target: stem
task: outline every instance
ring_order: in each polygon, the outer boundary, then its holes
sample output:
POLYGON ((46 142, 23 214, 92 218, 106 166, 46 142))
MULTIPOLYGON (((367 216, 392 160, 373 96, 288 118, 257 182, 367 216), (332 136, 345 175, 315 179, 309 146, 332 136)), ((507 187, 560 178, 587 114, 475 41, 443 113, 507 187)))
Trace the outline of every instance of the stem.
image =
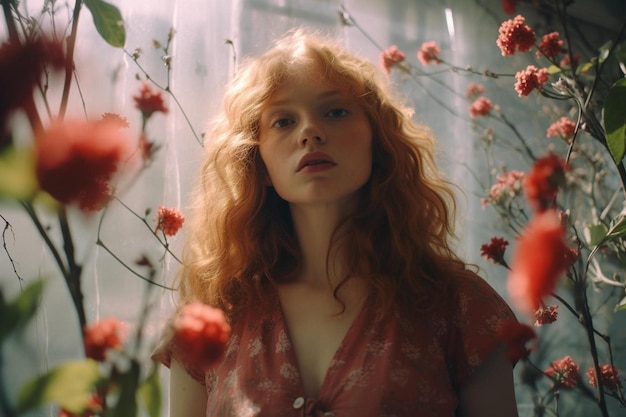
POLYGON ((84 336, 84 329, 87 323, 82 294, 81 281, 82 266, 76 263, 75 258, 75 253, 72 235, 70 230, 65 205, 59 211, 59 219, 64 245, 64 249, 68 264, 69 274, 65 276, 67 285, 71 295, 78 317, 82 335, 84 336))
POLYGON ((79 16, 83 0, 76 0, 73 12, 71 33, 67 39, 67 49, 65 73, 64 85, 63 89, 61 102, 59 110, 59 118, 63 119, 67 108, 72 77, 74 66, 74 53, 77 35, 78 24, 79 16))

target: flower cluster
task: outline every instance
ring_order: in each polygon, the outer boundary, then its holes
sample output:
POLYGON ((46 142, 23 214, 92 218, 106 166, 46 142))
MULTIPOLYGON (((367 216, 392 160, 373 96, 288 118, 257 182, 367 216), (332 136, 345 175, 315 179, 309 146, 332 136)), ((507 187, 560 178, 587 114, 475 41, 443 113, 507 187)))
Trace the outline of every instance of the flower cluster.
MULTIPOLYGON (((619 373, 617 368, 609 364, 605 364, 600 366, 600 381, 603 386, 612 391, 615 391, 622 388, 622 383, 619 377, 619 373)), ((585 374, 589 379, 589 383, 592 387, 596 387, 597 385, 595 368, 591 367, 585 374)))
POLYGON ((558 305, 551 306, 542 306, 535 311, 535 326, 540 327, 543 325, 552 323, 556 321, 558 317, 558 305))
POLYGON ((513 18, 502 23, 499 29, 499 35, 496 41, 501 50, 502 56, 513 55, 516 50, 523 52, 531 50, 535 43, 536 39, 535 33, 529 26, 525 24, 525 19, 521 14, 513 18))
POLYGON ((505 200, 509 200, 521 194, 523 189, 522 185, 525 175, 522 171, 513 170, 511 171, 506 171, 496 177, 496 182, 491 187, 487 197, 481 199, 482 208, 485 209, 488 203, 495 205, 505 204, 505 200))
POLYGON ((405 60, 405 55, 396 45, 392 45, 380 54, 380 62, 381 66, 388 75, 389 75, 391 67, 397 63, 401 62, 405 60))
POLYGON ((158 92, 153 92, 148 83, 143 83, 138 95, 133 97, 137 109, 141 111, 144 119, 148 119, 153 113, 157 112, 168 113, 168 108, 166 107, 160 91, 158 92))
POLYGON ((576 123, 570 120, 567 117, 563 116, 561 118, 552 124, 548 127, 546 133, 546 137, 560 137, 567 140, 569 142, 576 128, 576 123))
POLYGON ((568 355, 561 359, 553 361, 549 367, 545 371, 546 375, 552 378, 556 386, 564 388, 573 388, 577 385, 579 377, 579 367, 569 355, 568 355))
POLYGON ((473 118, 479 116, 483 116, 488 114, 492 110, 494 106, 492 102, 488 98, 484 97, 479 97, 471 104, 470 109, 470 116, 473 118))
POLYGON ((561 53, 562 51, 564 42, 559 37, 559 32, 552 32, 544 35, 542 39, 536 52, 536 57, 540 58, 542 55, 548 58, 552 58, 561 53))
POLYGON ((524 178, 523 186, 525 195, 530 205, 537 211, 543 211, 555 207, 555 199, 560 186, 565 186, 565 174, 569 167, 567 163, 561 159, 558 155, 552 153, 537 160, 534 165, 531 172, 524 178))
POLYGON ((157 222, 157 230, 162 230, 166 236, 175 236, 182 227, 184 222, 184 216, 178 209, 174 208, 169 208, 162 206, 158 207, 157 222))
POLYGON ((504 255, 507 247, 509 243, 506 239, 498 237, 492 237, 490 244, 483 244, 480 249, 481 255, 485 258, 492 261, 493 263, 506 265, 506 262, 504 260, 504 255))
POLYGON ((520 71, 515 74, 516 82, 514 87, 519 96, 527 96, 535 89, 541 89, 544 84, 548 81, 549 77, 546 69, 544 68, 538 69, 535 65, 530 65, 525 69, 520 71))
POLYGON ((425 66, 432 62, 438 64, 442 62, 439 56, 440 54, 440 49, 437 43, 433 41, 427 41, 422 44, 417 54, 419 61, 425 66))

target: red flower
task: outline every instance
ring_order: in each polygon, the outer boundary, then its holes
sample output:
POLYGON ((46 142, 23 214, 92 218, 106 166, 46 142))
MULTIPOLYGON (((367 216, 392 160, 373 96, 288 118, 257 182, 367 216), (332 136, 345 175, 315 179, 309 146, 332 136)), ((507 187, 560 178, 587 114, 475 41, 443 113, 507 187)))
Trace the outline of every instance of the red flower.
POLYGON ((483 116, 489 113, 494 106, 492 102, 488 98, 484 97, 480 97, 474 101, 471 105, 469 110, 472 118, 479 116, 483 116))
POLYGON ((395 45, 393 45, 381 52, 380 57, 380 62, 382 67, 387 74, 389 74, 391 69, 396 63, 401 62, 405 60, 405 54, 395 45))
POLYGON ((514 87, 519 96, 527 96, 536 88, 540 88, 548 81, 549 77, 546 68, 538 69, 534 65, 530 65, 524 70, 515 73, 516 83, 514 87))
POLYGON ((110 349, 116 349, 122 345, 125 334, 125 327, 120 321, 114 318, 107 318, 85 327, 84 341, 86 356, 97 361, 104 361, 106 358, 106 351, 110 349))
POLYGON ((478 96, 483 93, 484 93, 485 90, 483 85, 482 84, 478 84, 471 82, 468 86, 466 93, 466 97, 468 98, 472 98, 478 96))
POLYGON ((175 342, 176 348, 185 362, 197 365, 204 369, 209 367, 220 358, 224 351, 230 334, 230 327, 226 321, 223 312, 219 309, 213 308, 200 302, 193 302, 183 307, 176 318, 173 324, 175 342))
POLYGON ((168 208, 161 205, 158 210, 157 225, 157 230, 162 230, 165 235, 170 236, 175 236, 182 226, 185 220, 183 215, 178 209, 174 208, 168 208))
POLYGON ((165 105, 160 91, 153 92, 148 84, 144 82, 139 91, 139 96, 133 96, 136 106, 142 113, 143 119, 148 119, 153 113, 157 112, 168 113, 168 109, 165 105))
POLYGON ((534 330, 528 325, 513 320, 509 320, 502 323, 498 329, 497 335, 500 340, 506 345, 507 349, 506 354, 508 359, 512 362, 516 362, 529 356, 531 350, 527 346, 528 342, 536 338, 537 336, 534 330))
POLYGON ((570 139, 574 132, 576 127, 576 123, 563 116, 557 121, 551 124, 548 128, 546 132, 546 137, 552 137, 559 136, 564 139, 570 139))
POLYGON ((525 24, 525 17, 518 15, 514 18, 503 22, 499 29, 499 35, 496 42, 500 48, 503 56, 512 55, 514 54, 516 49, 522 52, 528 51, 533 47, 536 40, 536 36, 534 31, 529 26, 525 24))
POLYGON ((566 270, 568 266, 566 255, 569 249, 565 240, 565 233, 554 210, 539 212, 532 218, 518 240, 516 250, 513 254, 511 261, 511 271, 509 275, 508 288, 511 299, 519 308, 529 314, 533 313, 540 307, 542 298, 550 294, 553 290, 557 281, 566 270))
POLYGON ((107 202, 110 197, 109 183, 121 162, 129 158, 132 144, 130 138, 121 132, 117 124, 103 121, 93 123, 82 121, 54 122, 48 129, 38 133, 35 141, 36 163, 36 172, 40 187, 61 203, 66 204, 77 202, 82 210, 93 211, 101 209, 107 202))
POLYGON ((481 256, 482 256, 496 264, 501 264, 505 265, 504 258, 504 254, 509 243, 508 241, 503 238, 493 237, 492 236, 490 244, 483 244, 481 247, 481 256))
POLYGON ((537 58, 540 58, 542 54, 549 58, 554 57, 561 53, 564 41, 559 39, 559 32, 553 32, 543 36, 542 40, 539 45, 538 50, 536 53, 537 58))
POLYGON ((553 361, 551 365, 544 372, 553 379, 556 386, 567 388, 572 388, 576 386, 578 382, 578 375, 579 367, 569 355, 561 359, 553 361))
POLYGON ((517 0, 502 0, 502 8, 505 13, 511 15, 515 13, 516 11, 516 4, 517 0))
MULTIPOLYGON (((4 129, 10 113, 18 107, 24 105, 32 95, 33 89, 39 81, 47 65, 59 70, 64 67, 64 53, 62 44, 42 38, 35 40, 30 40, 22 44, 6 43, 0 45, 0 102, 0 132, 4 129)), ((4 138, 0 134, 0 141, 4 138)))
POLYGON ((439 57, 440 51, 438 44, 434 41, 427 41, 422 44, 419 51, 417 52, 417 56, 420 61, 424 66, 428 65, 432 61, 438 64, 442 62, 439 57))
MULTIPOLYGON (((616 391, 622 387, 622 383, 619 377, 618 369, 614 367, 609 364, 605 364, 600 366, 600 378, 601 384, 611 391, 616 391)), ((589 378, 589 383, 592 387, 596 387, 595 367, 591 366, 585 375, 589 378)))
POLYGON ((558 316, 558 304, 553 306, 542 306, 535 311, 535 316, 536 320, 535 325, 536 327, 540 327, 545 324, 549 324, 555 322, 558 316))
POLYGON ((543 211, 555 206, 555 200, 559 186, 564 185, 565 181, 565 173, 569 168, 565 161, 555 154, 550 154, 539 159, 535 162, 531 172, 526 175, 523 182, 524 191, 530 205, 537 211, 543 211))

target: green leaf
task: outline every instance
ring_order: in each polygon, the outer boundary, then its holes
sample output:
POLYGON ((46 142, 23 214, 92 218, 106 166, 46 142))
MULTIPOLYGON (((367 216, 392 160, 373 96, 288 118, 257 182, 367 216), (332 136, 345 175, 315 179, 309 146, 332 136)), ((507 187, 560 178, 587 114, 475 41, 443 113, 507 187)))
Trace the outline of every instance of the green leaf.
POLYGON ((612 41, 608 41, 599 48, 599 53, 598 57, 599 63, 601 63, 605 61, 608 57, 613 43, 612 41))
POLYGON ((626 310, 626 297, 625 297, 620 300, 620 302, 616 305, 615 310, 615 312, 620 311, 626 310))
POLYGON ((622 42, 624 43, 619 44, 614 51, 614 55, 623 73, 626 73, 626 42, 622 42))
POLYGON ((626 78, 622 78, 612 85, 608 92, 604 105, 603 112, 603 120, 606 133, 608 148, 615 162, 619 164, 624 157, 626 146, 626 78))
POLYGON ((153 370, 143 383, 139 386, 138 395, 139 398, 151 417, 160 417, 162 399, 159 375, 159 366, 154 366, 153 370))
POLYGON ((597 60, 594 58, 589 62, 587 62, 579 66, 576 70, 576 74, 586 74, 589 70, 595 66, 595 62, 597 60))
POLYGON ((18 412, 24 412, 29 411, 48 403, 54 403, 74 414, 81 414, 89 403, 92 397, 95 386, 101 379, 98 362, 88 359, 84 360, 67 362, 55 368, 45 375, 39 376, 28 382, 21 390, 18 400, 18 412))
POLYGON ((119 10, 117 7, 102 0, 84 0, 84 4, 91 12, 97 31, 106 42, 115 47, 123 47, 125 43, 125 37, 126 37, 123 19, 119 10))
POLYGON ((584 231, 584 236, 587 242, 591 246, 596 246, 606 237, 608 229, 604 224, 600 223, 599 224, 591 225, 587 226, 584 231))
POLYGON ((0 341, 4 340, 9 334, 26 325, 35 315, 41 299, 45 282, 42 280, 34 282, 25 288, 14 301, 7 304, 0 311, 0 317, 3 317, 0 321, 0 341))
POLYGON ((550 65, 547 69, 548 74, 551 75, 556 74, 561 72, 561 70, 558 66, 554 65, 550 65))
POLYGON ((626 216, 622 216, 619 220, 612 225, 606 234, 594 248, 591 252, 588 257, 588 262, 600 248, 602 246, 610 241, 626 236, 626 216))
POLYGON ((11 147, 0 153, 0 197, 18 200, 24 200, 33 196, 36 192, 38 188, 38 183, 35 174, 34 161, 32 153, 24 150, 19 151, 11 147))

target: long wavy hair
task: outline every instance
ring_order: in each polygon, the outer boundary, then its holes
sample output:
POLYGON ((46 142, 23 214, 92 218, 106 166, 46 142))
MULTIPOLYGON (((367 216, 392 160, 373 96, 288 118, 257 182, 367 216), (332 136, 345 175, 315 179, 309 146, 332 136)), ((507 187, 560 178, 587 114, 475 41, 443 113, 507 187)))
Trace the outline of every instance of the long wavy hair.
POLYGON ((387 77, 371 63, 352 54, 332 41, 321 36, 297 30, 282 38, 267 52, 243 63, 227 87, 221 112, 213 121, 206 138, 206 155, 191 207, 189 239, 185 248, 183 267, 179 274, 182 301, 198 299, 224 310, 231 319, 248 306, 261 305, 268 300, 268 287, 295 279, 300 267, 300 251, 293 229, 288 204, 265 182, 266 172, 258 150, 260 114, 266 102, 279 87, 295 63, 313 60, 324 70, 324 77, 332 84, 339 86, 358 101, 367 114, 373 130, 373 163, 371 179, 363 188, 361 206, 335 229, 331 245, 342 247, 348 273, 339 287, 352 275, 367 278, 375 294, 377 302, 385 311, 395 305, 420 310, 429 310, 447 300, 452 278, 470 273, 450 247, 456 207, 453 191, 436 166, 434 139, 426 127, 413 121, 410 112, 393 95, 387 77))

